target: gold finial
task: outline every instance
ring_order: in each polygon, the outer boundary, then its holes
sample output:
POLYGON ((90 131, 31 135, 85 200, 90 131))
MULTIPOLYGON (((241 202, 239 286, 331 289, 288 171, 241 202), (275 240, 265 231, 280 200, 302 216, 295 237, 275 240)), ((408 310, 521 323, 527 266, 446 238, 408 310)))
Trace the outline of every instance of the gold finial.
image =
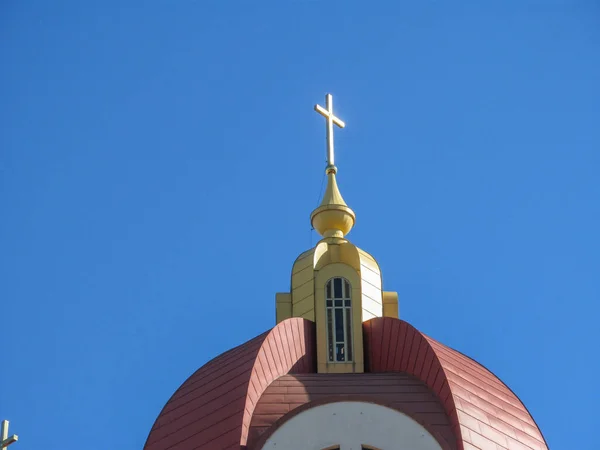
POLYGON ((345 128, 345 123, 333 114, 333 102, 331 94, 326 94, 326 109, 316 104, 314 109, 326 118, 327 154, 327 163, 326 172, 328 179, 327 187, 322 201, 319 207, 312 212, 311 217, 311 222, 314 228, 324 237, 342 237, 348 233, 354 225, 355 219, 355 214, 345 203, 338 188, 336 178, 337 169, 334 162, 333 124, 341 128, 345 128))

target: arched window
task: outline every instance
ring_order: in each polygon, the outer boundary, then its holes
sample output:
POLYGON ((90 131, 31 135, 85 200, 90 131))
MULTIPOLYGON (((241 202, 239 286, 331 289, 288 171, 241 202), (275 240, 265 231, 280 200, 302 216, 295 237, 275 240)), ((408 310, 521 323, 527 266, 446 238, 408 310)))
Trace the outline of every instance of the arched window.
POLYGON ((352 334, 351 288, 349 281, 340 277, 329 279, 326 285, 326 304, 327 326, 328 360, 331 362, 351 362, 353 357, 352 334))

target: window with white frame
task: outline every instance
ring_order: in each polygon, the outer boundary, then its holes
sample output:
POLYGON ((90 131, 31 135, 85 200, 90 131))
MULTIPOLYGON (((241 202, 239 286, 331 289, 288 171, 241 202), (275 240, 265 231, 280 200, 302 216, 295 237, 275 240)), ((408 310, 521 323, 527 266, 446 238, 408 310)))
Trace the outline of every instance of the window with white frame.
POLYGON ((353 357, 352 334, 351 286, 346 279, 339 277, 329 279, 326 285, 326 303, 328 358, 329 362, 351 362, 353 357))

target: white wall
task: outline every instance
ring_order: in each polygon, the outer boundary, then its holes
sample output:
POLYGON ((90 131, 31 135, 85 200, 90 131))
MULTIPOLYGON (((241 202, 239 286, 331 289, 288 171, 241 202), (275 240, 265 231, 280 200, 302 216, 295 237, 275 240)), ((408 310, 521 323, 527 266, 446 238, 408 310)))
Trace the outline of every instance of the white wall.
POLYGON ((340 445, 341 450, 360 450, 362 445, 368 445, 384 450, 442 450, 438 443, 423 427, 406 415, 389 408, 370 403, 358 402, 336 402, 308 409, 291 418, 272 434, 262 448, 270 450, 320 450, 335 445, 340 445))

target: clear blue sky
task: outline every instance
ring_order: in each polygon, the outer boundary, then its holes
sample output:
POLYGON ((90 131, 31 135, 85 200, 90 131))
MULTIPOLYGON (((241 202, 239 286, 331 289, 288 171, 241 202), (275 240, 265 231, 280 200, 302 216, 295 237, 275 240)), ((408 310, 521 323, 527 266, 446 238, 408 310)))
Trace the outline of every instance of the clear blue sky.
POLYGON ((0 7, 0 289, 2 336, 0 414, 21 437, 14 450, 140 449, 161 407, 185 378, 210 358, 274 326, 274 292, 288 290, 292 260, 317 241, 308 219, 318 200, 324 169, 324 123, 312 109, 330 91, 347 128, 336 134, 338 178, 345 199, 358 215, 350 239, 380 260, 386 289, 399 292, 401 317, 433 337, 479 360, 504 380, 525 402, 554 450, 597 450, 600 287, 600 6, 596 0, 541 0, 436 2, 284 0, 27 1, 5 0, 0 7))

